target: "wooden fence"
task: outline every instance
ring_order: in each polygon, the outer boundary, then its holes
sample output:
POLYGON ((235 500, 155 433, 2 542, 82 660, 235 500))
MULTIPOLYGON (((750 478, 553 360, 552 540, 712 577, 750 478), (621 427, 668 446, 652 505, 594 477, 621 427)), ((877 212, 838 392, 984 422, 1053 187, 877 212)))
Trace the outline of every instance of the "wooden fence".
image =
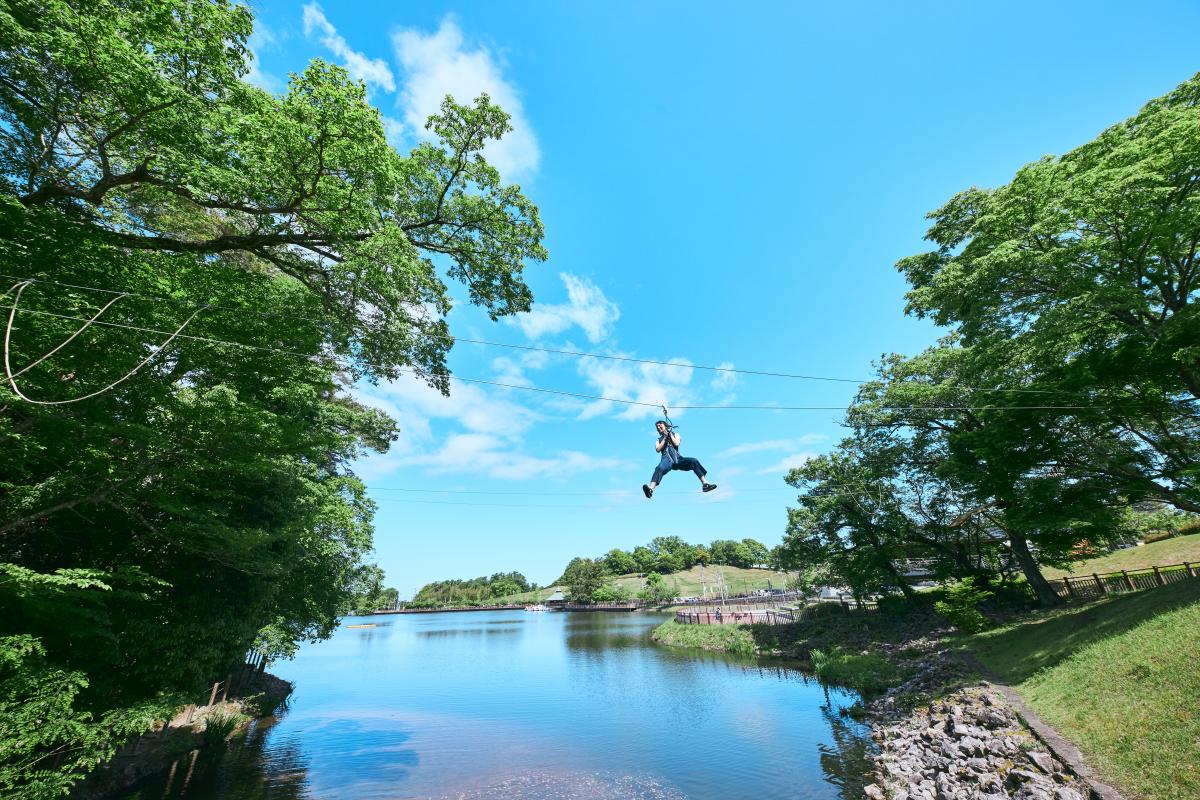
POLYGON ((677 610, 675 620, 681 624, 766 624, 771 625, 790 624, 805 618, 834 609, 846 613, 878 610, 877 602, 873 600, 856 601, 846 595, 840 598, 821 601, 810 601, 800 607, 790 607, 786 606, 768 609, 718 607, 701 610, 677 610))
POLYGON ((1083 576, 1068 576, 1047 581, 1059 596, 1065 599, 1094 599, 1108 594, 1128 592, 1158 587, 1194 578, 1200 577, 1200 565, 1189 562, 1173 565, 1155 566, 1138 570, 1128 570, 1083 576))

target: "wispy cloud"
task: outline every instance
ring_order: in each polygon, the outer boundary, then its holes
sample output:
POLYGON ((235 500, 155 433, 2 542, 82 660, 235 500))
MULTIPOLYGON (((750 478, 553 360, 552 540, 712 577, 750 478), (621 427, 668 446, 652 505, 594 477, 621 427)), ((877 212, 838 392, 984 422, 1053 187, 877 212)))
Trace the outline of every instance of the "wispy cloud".
POLYGON ((343 62, 343 65, 352 77, 363 81, 369 86, 376 86, 389 93, 394 92, 396 87, 393 75, 386 61, 382 59, 371 59, 364 54, 351 48, 345 40, 328 20, 317 3, 311 2, 303 7, 303 25, 306 36, 318 35, 321 43, 343 62))
POLYGON ((436 475, 463 474, 515 480, 535 478, 565 478, 581 472, 593 472, 627 465, 618 459, 601 457, 573 450, 560 450, 532 456, 524 451, 524 439, 530 428, 543 417, 537 412, 507 397, 503 391, 492 391, 469 385, 454 384, 448 398, 411 377, 375 386, 361 386, 355 393, 360 402, 385 411, 399 422, 401 437, 386 454, 369 456, 356 462, 355 471, 369 482, 402 468, 417 467, 436 475), (449 429, 449 433, 435 435, 435 429, 449 429))
POLYGON ((822 434, 807 434, 802 436, 793 438, 770 440, 741 444, 730 448, 720 453, 718 457, 727 459, 754 453, 793 450, 804 445, 813 444, 823 441, 829 437, 822 434))
POLYGON ((761 475, 785 475, 791 470, 804 465, 808 461, 818 456, 814 453, 798 453, 788 456, 776 463, 757 472, 761 475))
MULTIPOLYGON (((725 391, 734 387, 738 381, 738 377, 737 373, 731 372, 719 371, 714 373, 711 383, 711 387, 715 390, 720 391, 725 391)), ((731 362, 723 362, 717 365, 721 370, 732 370, 735 365, 731 362)))
POLYGON ((249 51, 249 70, 245 77, 246 81, 272 93, 281 92, 285 83, 275 75, 263 71, 260 66, 260 57, 262 53, 274 49, 277 45, 278 41, 272 30, 259 21, 255 21, 253 31, 247 42, 247 47, 249 51))
POLYGON ((670 364, 634 364, 589 358, 579 360, 578 370, 598 395, 617 400, 625 400, 647 405, 628 405, 602 401, 594 401, 585 406, 580 414, 580 419, 588 419, 616 410, 618 419, 637 420, 660 414, 657 406, 690 405, 692 396, 690 385, 694 372, 692 365, 686 359, 670 359, 670 364))
POLYGON ((497 59, 485 46, 468 46, 462 31, 452 19, 447 16, 434 34, 415 29, 401 29, 392 36, 396 58, 406 74, 403 89, 398 102, 409 129, 422 136, 426 135, 424 127, 428 117, 437 112, 446 95, 452 95, 458 103, 468 104, 484 92, 511 116, 512 130, 501 141, 488 143, 484 151, 485 157, 507 178, 527 176, 536 171, 540 160, 540 150, 531 125, 525 115, 519 92, 511 82, 505 79, 497 59))
POLYGON ((563 304, 538 304, 529 312, 516 315, 513 322, 519 326, 528 338, 535 339, 562 333, 574 326, 581 328, 590 342, 596 343, 607 337, 620 315, 619 307, 607 298, 599 287, 588 279, 561 272, 559 276, 567 290, 568 302, 563 304))

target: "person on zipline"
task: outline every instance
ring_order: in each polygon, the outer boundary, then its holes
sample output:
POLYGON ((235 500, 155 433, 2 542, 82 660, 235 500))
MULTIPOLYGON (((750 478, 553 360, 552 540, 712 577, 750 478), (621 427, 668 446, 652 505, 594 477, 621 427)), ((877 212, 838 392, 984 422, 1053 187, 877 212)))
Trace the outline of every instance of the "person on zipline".
POLYGON ((681 442, 681 436, 669 426, 667 422, 661 420, 656 422, 655 426, 659 436, 654 449, 662 455, 649 483, 642 486, 645 497, 651 498, 655 489, 659 484, 666 473, 672 470, 692 470, 701 483, 703 492, 708 492, 717 488, 715 484, 706 481, 706 471, 697 459, 680 455, 678 449, 681 442))

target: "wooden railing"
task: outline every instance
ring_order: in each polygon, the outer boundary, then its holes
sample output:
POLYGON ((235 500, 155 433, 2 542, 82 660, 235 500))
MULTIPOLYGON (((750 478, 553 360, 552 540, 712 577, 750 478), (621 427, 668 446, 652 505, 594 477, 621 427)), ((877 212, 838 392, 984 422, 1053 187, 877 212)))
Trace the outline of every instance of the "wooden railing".
POLYGON ((1127 570, 1082 576, 1073 575, 1047 581, 1063 599, 1093 599, 1109 594, 1129 592, 1158 587, 1194 578, 1200 577, 1200 565, 1189 562, 1164 566, 1154 566, 1136 570, 1127 570))

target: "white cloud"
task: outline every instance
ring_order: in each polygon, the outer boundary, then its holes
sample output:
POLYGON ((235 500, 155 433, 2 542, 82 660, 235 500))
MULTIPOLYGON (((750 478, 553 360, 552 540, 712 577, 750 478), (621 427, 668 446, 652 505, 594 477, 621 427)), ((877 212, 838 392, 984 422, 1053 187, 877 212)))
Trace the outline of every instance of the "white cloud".
POLYGON ((343 61, 343 65, 352 77, 363 81, 369 86, 377 86, 389 93, 395 91, 395 81, 386 61, 382 59, 370 59, 363 53, 353 50, 325 16, 317 3, 311 2, 303 7, 303 21, 305 36, 312 36, 315 32, 319 34, 321 43, 343 61))
POLYGON ((285 83, 277 77, 261 70, 259 65, 261 53, 273 49, 277 44, 277 38, 269 28, 257 20, 251 35, 247 41, 247 47, 249 51, 249 70, 245 77, 246 81, 269 92, 276 93, 282 91, 285 83))
POLYGON ((368 482, 402 468, 419 467, 435 475, 455 474, 484 475, 499 479, 562 478, 578 473, 628 466, 621 460, 597 457, 578 451, 566 450, 535 456, 523 453, 524 435, 540 417, 538 413, 507 398, 502 391, 490 391, 476 386, 453 383, 449 398, 414 378, 405 378, 376 386, 362 386, 355 392, 358 401, 384 411, 398 421, 401 431, 399 440, 385 454, 368 456, 355 463, 355 471, 368 482), (434 434, 435 422, 439 429, 448 425, 458 429, 444 435, 434 434))
MULTIPOLYGON (((721 391, 727 390, 732 388, 738 383, 738 376, 735 372, 721 371, 716 371, 710 385, 714 390, 721 391)), ((721 370, 732 370, 735 365, 731 362, 723 362, 716 366, 721 370)))
POLYGON ((519 355, 498 357, 492 360, 492 368, 495 372, 496 380, 505 383, 524 386, 532 386, 532 382, 526 374, 526 370, 542 370, 549 364, 550 359, 548 353, 541 351, 522 351, 519 355))
POLYGON ((536 457, 510 451, 504 441, 498 437, 479 434, 461 434, 448 437, 443 447, 435 452, 408 459, 406 464, 426 467, 434 474, 457 473, 484 473, 497 478, 520 480, 542 477, 560 478, 580 472, 614 468, 623 464, 617 459, 596 458, 578 451, 559 451, 551 458, 536 457))
POLYGON ((516 315, 514 321, 531 340, 564 332, 573 326, 579 326, 591 342, 596 343, 607 337, 616 321, 621 317, 619 307, 607 298, 599 287, 590 281, 567 273, 559 273, 568 293, 568 302, 564 304, 538 304, 529 312, 516 315))
POLYGON ((489 50, 482 46, 473 49, 467 45, 461 30, 451 18, 445 18, 435 33, 430 34, 416 29, 401 29, 392 36, 396 57, 407 76, 399 101, 410 129, 426 136, 424 127, 428 117, 437 112, 446 95, 452 95, 460 104, 468 104, 484 92, 511 116, 512 130, 499 141, 488 143, 483 154, 507 179, 535 172, 540 159, 540 150, 516 88, 503 77, 500 66, 489 50))
POLYGON ((386 138, 389 144, 398 151, 402 151, 406 143, 406 127, 402 121, 386 115, 382 115, 382 121, 386 138))
POLYGON ((794 438, 771 440, 741 444, 728 449, 719 454, 719 458, 731 458, 751 453, 793 450, 800 446, 819 442, 829 438, 823 434, 808 434, 794 438))
POLYGON ((627 405, 595 400, 586 406, 580 414, 580 419, 589 419, 619 408, 618 419, 636 420, 660 414, 658 407, 665 404, 668 408, 690 404, 691 396, 689 387, 694 371, 691 363, 683 359, 671 359, 669 364, 635 364, 588 358, 579 360, 578 370, 599 395, 618 400, 626 400, 649 405, 627 405))
POLYGON ((792 469, 802 466, 808 461, 818 456, 814 453, 798 453, 786 457, 777 463, 757 472, 761 475, 785 475, 792 469))

